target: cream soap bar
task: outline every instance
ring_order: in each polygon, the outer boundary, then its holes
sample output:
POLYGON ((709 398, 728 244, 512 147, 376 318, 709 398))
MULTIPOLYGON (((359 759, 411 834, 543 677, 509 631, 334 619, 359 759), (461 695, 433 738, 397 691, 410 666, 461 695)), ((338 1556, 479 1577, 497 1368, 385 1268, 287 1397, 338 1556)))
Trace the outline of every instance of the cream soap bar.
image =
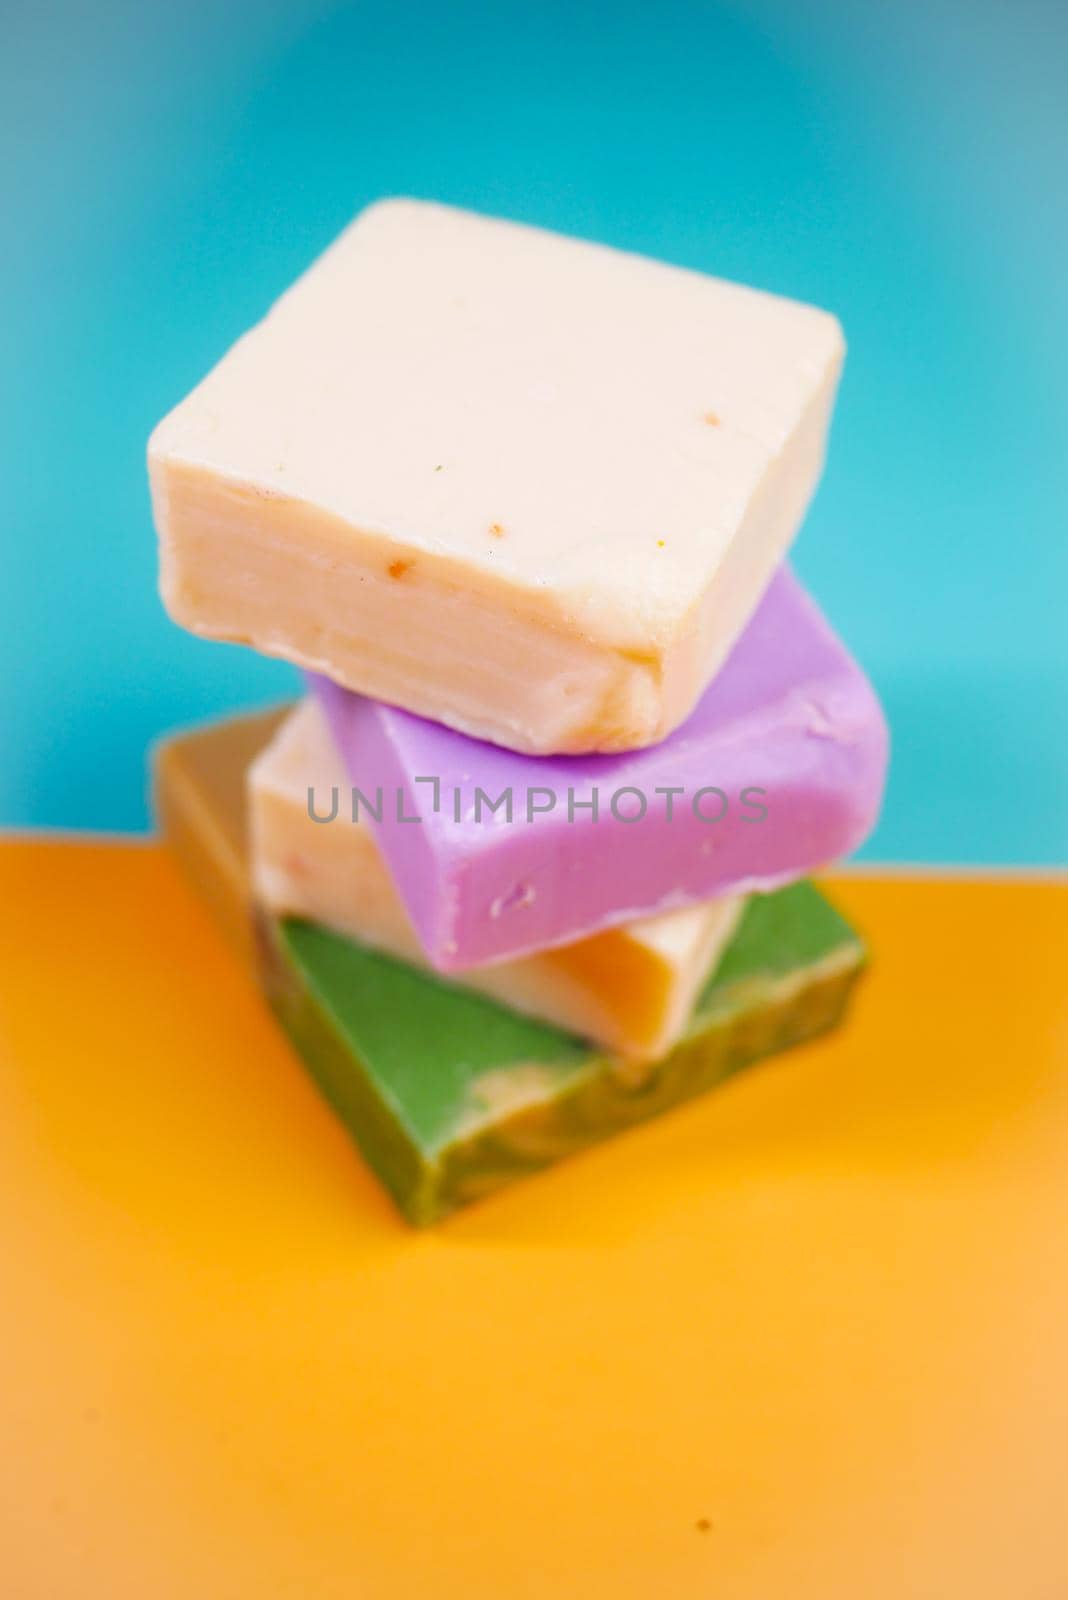
POLYGON ((428 203, 392 199, 368 208, 154 432, 148 454, 165 604, 175 619, 201 636, 239 641, 320 672, 341 685, 521 752, 621 751, 655 744, 685 719, 739 634, 798 528, 820 473, 844 344, 833 315, 765 293, 594 245, 428 203))
MULTIPOLYGON (((249 776, 253 893, 273 914, 302 916, 421 968, 428 964, 370 828, 342 802, 332 822, 317 822, 310 816, 308 793, 349 795, 349 783, 318 704, 308 699, 292 712, 254 763, 249 776)), ((741 897, 727 897, 668 914, 647 918, 553 950, 462 974, 460 982, 518 1011, 553 1024, 630 1058, 653 1058, 671 1049, 689 1022, 695 1000, 733 934, 744 903, 741 897)))

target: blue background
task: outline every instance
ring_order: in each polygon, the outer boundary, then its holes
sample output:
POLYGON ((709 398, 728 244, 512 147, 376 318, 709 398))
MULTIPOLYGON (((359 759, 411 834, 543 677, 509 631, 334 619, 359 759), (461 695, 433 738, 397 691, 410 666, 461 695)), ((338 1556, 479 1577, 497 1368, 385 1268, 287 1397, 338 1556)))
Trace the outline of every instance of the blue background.
POLYGON ((290 690, 291 670, 239 649, 193 641, 168 622, 158 603, 143 450, 149 429, 367 200, 395 191, 433 197, 550 226, 815 301, 838 311, 851 342, 827 476, 797 549, 797 566, 879 685, 895 735, 894 768, 884 819, 866 854, 875 859, 1054 863, 1068 855, 1068 8, 1057 0, 930 0, 886 6, 816 0, 583 4, 577 0, 422 5, 406 0, 339 7, 305 0, 57 5, 4 2, 0 51, 0 319, 3 383, 0 399, 0 682, 4 698, 0 823, 142 829, 145 745, 165 727, 290 690))

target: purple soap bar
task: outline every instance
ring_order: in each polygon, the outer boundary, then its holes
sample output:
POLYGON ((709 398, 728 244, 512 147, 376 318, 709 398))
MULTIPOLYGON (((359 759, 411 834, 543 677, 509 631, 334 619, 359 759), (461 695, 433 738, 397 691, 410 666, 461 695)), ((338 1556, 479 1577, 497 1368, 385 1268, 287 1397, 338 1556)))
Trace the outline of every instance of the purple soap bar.
MULTIPOLYGON (((370 821, 430 963, 446 972, 511 958, 588 935, 609 925, 709 898, 775 888, 853 850, 871 829, 880 806, 887 759, 887 732, 880 706, 867 679, 788 569, 778 572, 747 628, 689 719, 658 746, 622 754, 537 757, 510 752, 343 689, 320 677, 312 680, 356 790, 340 803, 370 821)), ((317 797, 317 810, 329 809, 329 797, 317 797)))

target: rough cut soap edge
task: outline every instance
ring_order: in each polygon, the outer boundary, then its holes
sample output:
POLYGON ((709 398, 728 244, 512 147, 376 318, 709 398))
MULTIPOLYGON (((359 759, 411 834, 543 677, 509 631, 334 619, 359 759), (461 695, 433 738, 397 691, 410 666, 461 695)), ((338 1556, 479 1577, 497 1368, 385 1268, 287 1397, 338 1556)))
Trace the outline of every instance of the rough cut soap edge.
MULTIPOLYGON (((428 1223, 517 1176, 513 1166, 497 1172, 490 1183, 472 1167, 480 1141, 499 1136, 474 1118, 468 1139, 448 1143, 428 1161, 387 1111, 364 1073, 353 1075, 353 1058, 279 951, 273 923, 258 921, 255 930, 260 980, 303 1061, 375 1172, 413 1223, 428 1223), (378 1146, 368 1150, 367 1139, 371 1128, 380 1136, 378 1146), (327 1071, 334 1073, 335 1092, 323 1079, 327 1071)), ((824 908, 842 932, 828 955, 772 981, 777 1003, 795 1030, 768 1047, 752 1035, 760 1029, 759 1006, 748 1039, 736 1037, 736 1059, 697 1062, 704 1079, 675 1093, 667 1104, 678 1104, 770 1049, 782 1049, 831 1028, 839 1020, 866 959, 863 941, 825 901, 824 908), (820 973, 813 996, 813 973, 820 973)), ((184 780, 179 788, 161 782, 164 769, 177 750, 166 741, 155 753, 156 800, 173 789, 173 804, 161 807, 160 822, 183 867, 217 919, 241 936, 235 941, 243 956, 253 956, 252 911, 246 896, 246 874, 239 844, 227 840, 221 858, 203 848, 189 807, 194 796, 184 780)), ((515 1107, 517 1150, 524 1150, 522 1171, 532 1170, 604 1136, 602 1127, 590 1128, 591 1101, 577 1101, 579 1134, 570 1130, 565 1149, 532 1159, 530 1118, 539 1112, 529 1101, 515 1107)), ((576 1067, 584 1081, 592 1070, 610 1076, 616 1100, 625 1107, 638 1084, 609 1059, 592 1053, 576 1067)), ((690 1036, 659 1068, 662 1094, 670 1065, 701 1045, 690 1036)), ((197 814, 206 798, 199 787, 195 796, 197 814)), ((756 984, 750 990, 769 992, 768 985, 756 984)))
POLYGON ((405 605, 410 609, 418 592, 409 574, 431 575, 428 621, 441 644, 440 616, 449 614, 447 596, 465 585, 464 569, 449 557, 420 547, 407 554, 398 542, 352 525, 324 508, 212 471, 202 483, 197 462, 167 443, 182 402, 157 425, 148 442, 148 473, 159 548, 161 600, 174 622, 201 637, 243 644, 329 677, 344 686, 507 748, 530 754, 615 753, 656 744, 685 720, 751 617, 771 576, 793 542, 822 475, 845 343, 837 318, 821 312, 836 334, 800 415, 756 487, 721 562, 713 569, 695 605, 668 628, 631 642, 604 633, 580 595, 558 595, 483 574, 478 582, 490 597, 485 633, 467 616, 455 653, 457 675, 474 660, 492 661, 503 621, 511 634, 529 633, 531 652, 566 643, 569 657, 548 681, 535 670, 516 674, 505 712, 488 716, 476 689, 437 693, 450 676, 446 667, 430 690, 418 673, 405 686, 403 661, 391 672, 383 646, 384 627, 373 605, 365 637, 355 649, 344 631, 374 591, 383 599, 401 584, 382 581, 383 556, 401 557, 405 605), (271 529, 284 564, 299 562, 322 581, 324 605, 291 637, 279 637, 269 616, 260 624, 240 606, 248 604, 248 568, 234 574, 230 611, 210 620, 196 610, 208 595, 216 606, 223 595, 217 558, 220 539, 229 559, 245 538, 255 547, 271 529), (728 604, 736 608, 730 630, 711 635, 711 619, 728 604), (558 713, 551 727, 536 712, 559 683, 558 713), (207 542, 197 535, 204 521, 214 525, 215 538, 207 542), (597 679, 594 691, 576 696, 573 685, 597 679), (321 653, 324 634, 334 639, 334 654, 321 653), (332 604, 341 623, 323 623, 332 604), (301 538, 292 538, 293 523, 305 524, 301 538), (763 534, 754 552, 755 522, 763 534), (527 617, 514 615, 517 600, 527 617))
POLYGON ((326 1008, 295 971, 280 945, 276 926, 264 919, 260 924, 264 984, 270 1003, 324 1096, 404 1216, 415 1226, 426 1226, 524 1176, 699 1095, 742 1068, 826 1032, 842 1019, 854 986, 866 963, 865 946, 852 930, 822 959, 770 982, 747 984, 735 1002, 713 1012, 666 1057, 635 1077, 615 1059, 592 1051, 566 1088, 555 1087, 546 1102, 538 1096, 539 1079, 534 1062, 509 1116, 490 1122, 474 1108, 466 1134, 427 1155, 404 1133, 399 1119, 386 1108, 372 1080, 338 1033, 326 1008))
MULTIPOLYGON (((308 849, 316 845, 330 852, 311 875, 287 867, 292 825, 304 826, 304 813, 283 772, 280 776, 273 765, 278 739, 289 740, 304 715, 322 715, 318 702, 310 699, 300 704, 249 766, 246 783, 251 882, 254 900, 272 917, 313 921, 345 938, 417 968, 431 971, 377 841, 367 822, 341 825, 348 835, 327 840, 322 830, 313 827, 308 849), (370 885, 370 898, 377 906, 395 904, 398 913, 370 926, 357 914, 370 885), (330 881, 326 899, 318 889, 324 874, 330 881)), ((687 911, 688 919, 704 915, 704 928, 694 922, 696 943, 682 966, 675 968, 654 941, 645 970, 654 968, 668 999, 660 1003, 659 1026, 640 1035, 601 989, 568 964, 567 946, 539 952, 516 961, 466 970, 454 981, 513 1010, 587 1039, 596 1047, 638 1061, 658 1058, 673 1046, 689 1022, 695 1000, 736 929, 745 904, 740 897, 722 896, 712 905, 687 911)), ((636 948, 625 927, 617 935, 636 948)), ((298 753, 307 756, 307 747, 297 744, 298 753)), ((641 943, 641 927, 631 930, 641 943)))
POLYGON ((415 1222, 432 1222, 502 1186, 700 1096, 740 1070, 831 1030, 844 1016, 851 993, 864 965, 860 950, 838 952, 806 971, 769 984, 751 1008, 743 1006, 732 1015, 713 1018, 694 1036, 685 1039, 637 1081, 617 1069, 618 1064, 601 1056, 546 1107, 537 1104, 521 1105, 505 1121, 472 1130, 470 1138, 453 1143, 444 1150, 414 1198, 415 1222))
POLYGON ((664 725, 653 744, 681 725, 694 709, 751 620, 776 572, 786 559, 822 480, 845 351, 844 338, 836 322, 838 343, 805 406, 799 422, 769 466, 750 499, 738 529, 714 575, 687 619, 679 627, 666 651, 663 664, 664 725), (727 606, 734 610, 734 628, 711 639, 711 621, 717 609, 727 606), (694 657, 697 661, 696 692, 692 691, 694 657))
POLYGON ((480 587, 494 590, 490 603, 465 606, 453 638, 441 628, 466 580, 463 568, 449 557, 419 550, 403 558, 403 548, 294 498, 263 494, 238 482, 198 483, 196 465, 156 454, 150 445, 150 478, 160 560, 159 597, 172 620, 199 637, 246 645, 332 679, 345 687, 502 746, 532 754, 575 753, 653 744, 667 731, 661 689, 664 662, 658 647, 645 658, 583 636, 545 606, 543 592, 483 581, 480 587), (517 654, 515 668, 502 677, 502 705, 486 714, 486 664, 502 658, 502 631, 517 654), (292 626, 282 633, 268 594, 297 592, 304 584, 311 597, 292 626), (422 675, 418 651, 405 652, 399 642, 432 633, 442 653, 432 682, 422 675), (547 656, 553 663, 548 676, 538 665, 547 656), (404 570, 398 579, 387 576, 390 565, 404 570), (352 632, 354 619, 362 619, 358 638, 352 632))

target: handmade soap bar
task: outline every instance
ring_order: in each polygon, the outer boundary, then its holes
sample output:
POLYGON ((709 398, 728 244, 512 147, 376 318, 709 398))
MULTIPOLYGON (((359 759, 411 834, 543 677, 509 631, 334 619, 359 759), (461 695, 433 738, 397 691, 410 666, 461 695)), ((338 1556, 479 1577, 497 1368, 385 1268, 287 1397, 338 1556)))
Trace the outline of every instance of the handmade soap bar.
POLYGON ((437 970, 453 972, 576 939, 625 920, 678 907, 718 894, 744 894, 787 882, 853 850, 870 830, 879 808, 887 758, 887 732, 870 684, 792 575, 778 572, 740 641, 684 726, 655 748, 627 755, 541 759, 517 756, 316 679, 337 742, 427 956, 437 970))
POLYGON ((853 931, 811 885, 803 882, 749 902, 736 935, 702 995, 680 1044, 643 1077, 634 1080, 572 1038, 304 921, 276 923, 269 945, 268 988, 278 1013, 306 1063, 373 1168, 411 1222, 422 1225, 527 1173, 699 1094, 738 1068, 825 1030, 840 1020, 864 950, 853 931))
MULTIPOLYGON (((253 883, 258 900, 277 915, 300 915, 416 965, 425 965, 425 958, 370 827, 342 804, 330 822, 315 822, 309 810, 308 793, 347 795, 345 770, 318 705, 310 698, 290 715, 249 770, 249 796, 253 883)), ((519 1011, 557 1025, 620 1054, 641 1058, 660 1056, 677 1040, 690 1018, 695 998, 732 934, 744 901, 728 896, 662 915, 633 922, 569 945, 461 974, 463 982, 519 1011)))
POLYGON ((539 753, 625 750, 655 743, 685 718, 736 638, 798 527, 820 472, 844 343, 835 318, 811 307, 618 252, 431 204, 393 200, 369 208, 156 430, 149 444, 150 479, 160 541, 162 597, 174 618, 200 635, 239 641, 322 672, 342 684, 513 749, 539 753))
MULTIPOLYGON (((642 1121, 706 1089, 738 1068, 819 1033, 839 1021, 865 956, 858 936, 811 885, 801 883, 749 902, 735 935, 698 1001, 685 1036, 666 1058, 636 1077, 569 1035, 306 921, 268 919, 258 932, 269 994, 298 1050, 373 1168, 410 1220, 420 1225, 620 1129, 642 1121)), ((241 783, 234 781, 254 748, 270 738, 270 724, 240 719, 168 741, 156 756, 156 796, 162 823, 179 859, 229 932, 250 912, 241 783)))
POLYGON ((291 708, 286 706, 233 718, 170 736, 158 744, 153 753, 153 803, 160 828, 182 861, 186 873, 211 906, 216 920, 233 946, 249 963, 256 962, 249 860, 247 781, 249 766, 274 737, 291 708))

